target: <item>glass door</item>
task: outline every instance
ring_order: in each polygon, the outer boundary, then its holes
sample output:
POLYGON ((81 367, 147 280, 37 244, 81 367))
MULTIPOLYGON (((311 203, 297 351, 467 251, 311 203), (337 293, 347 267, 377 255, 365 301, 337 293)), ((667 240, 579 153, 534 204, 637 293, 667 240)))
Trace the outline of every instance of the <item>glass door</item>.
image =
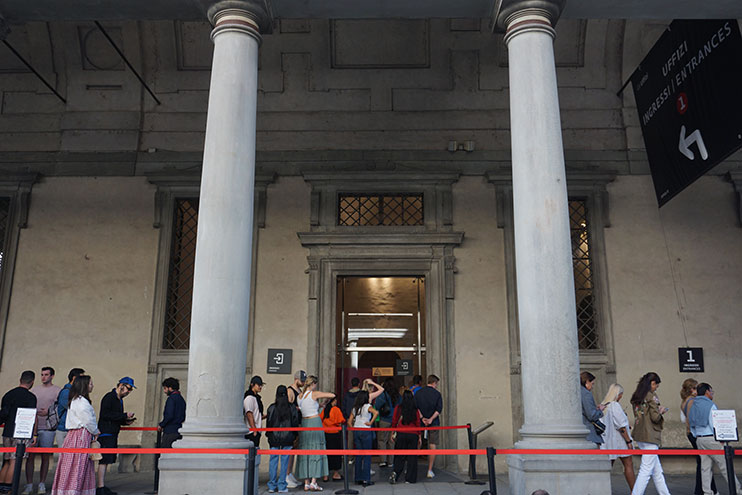
POLYGON ((389 379, 393 380, 396 387, 410 386, 414 375, 425 375, 425 281, 423 277, 339 277, 337 283, 337 378, 338 391, 342 394, 351 387, 351 380, 355 377, 360 379, 371 378, 380 384, 389 379))

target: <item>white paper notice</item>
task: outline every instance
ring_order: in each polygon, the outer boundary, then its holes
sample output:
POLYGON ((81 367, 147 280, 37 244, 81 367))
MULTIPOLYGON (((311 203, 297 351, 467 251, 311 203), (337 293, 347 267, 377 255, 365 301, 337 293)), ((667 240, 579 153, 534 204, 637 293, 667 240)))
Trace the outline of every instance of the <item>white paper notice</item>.
POLYGON ((16 413, 15 424, 14 438, 21 439, 30 439, 33 437, 33 433, 37 410, 34 408, 18 408, 16 413))
POLYGON ((715 439, 720 442, 725 441, 738 441, 738 436, 735 410, 712 410, 712 417, 715 439))

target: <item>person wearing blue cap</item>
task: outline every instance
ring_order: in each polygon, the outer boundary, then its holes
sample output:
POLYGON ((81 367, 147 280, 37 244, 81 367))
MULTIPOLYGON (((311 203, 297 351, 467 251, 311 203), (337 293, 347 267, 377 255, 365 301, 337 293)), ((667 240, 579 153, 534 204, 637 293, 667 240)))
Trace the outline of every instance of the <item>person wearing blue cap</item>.
MULTIPOLYGON (((118 437, 121 426, 132 424, 135 419, 133 412, 124 412, 123 400, 135 388, 133 379, 127 376, 120 379, 116 387, 102 398, 98 424, 100 431, 98 440, 102 448, 118 448, 118 437)), ((111 489, 105 486, 105 474, 108 465, 116 462, 116 454, 102 454, 102 458, 99 463, 98 471, 96 495, 117 495, 111 489)))

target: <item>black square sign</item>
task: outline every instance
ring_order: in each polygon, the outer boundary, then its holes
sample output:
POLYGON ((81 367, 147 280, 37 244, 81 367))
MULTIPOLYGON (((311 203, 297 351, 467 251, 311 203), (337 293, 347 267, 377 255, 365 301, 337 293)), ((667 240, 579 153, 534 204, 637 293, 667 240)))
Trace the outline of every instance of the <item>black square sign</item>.
POLYGON ((411 376, 413 373, 413 360, 409 359, 396 359, 396 366, 395 371, 397 376, 411 376))
POLYGON ((742 78, 742 39, 737 20, 674 20, 631 77, 647 154, 659 206, 663 205, 693 182, 742 146, 742 102, 740 82, 742 78))
POLYGON ((679 362, 679 371, 682 373, 699 373, 704 372, 703 348, 689 347, 678 348, 679 362))
POLYGON ((267 373, 272 374, 291 374, 292 358, 292 349, 268 349, 268 354, 267 373))

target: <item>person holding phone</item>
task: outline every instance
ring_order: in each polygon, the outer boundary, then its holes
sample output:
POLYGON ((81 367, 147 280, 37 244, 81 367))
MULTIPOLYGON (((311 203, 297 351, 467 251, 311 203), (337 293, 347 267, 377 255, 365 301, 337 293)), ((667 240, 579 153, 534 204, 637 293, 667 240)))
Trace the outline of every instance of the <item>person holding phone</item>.
MULTIPOLYGON (((664 415, 669 409, 662 406, 656 392, 661 381, 657 373, 649 372, 640 379, 630 401, 633 407, 635 422, 633 430, 633 436, 638 448, 642 450, 658 450, 661 443, 661 435, 664 424, 664 415)), ((641 458, 641 466, 631 495, 643 495, 651 476, 659 495, 670 495, 664 476, 659 456, 651 454, 644 454, 641 458)))
MULTIPOLYGON (((127 376, 120 379, 115 388, 102 397, 99 418, 99 425, 100 433, 98 440, 102 448, 118 448, 118 437, 121 426, 129 425, 136 420, 134 412, 124 412, 123 399, 129 395, 135 387, 133 378, 127 376)), ((98 470, 96 495, 115 495, 113 491, 105 485, 105 475, 107 466, 116 462, 117 454, 102 454, 102 458, 99 463, 98 470)))

